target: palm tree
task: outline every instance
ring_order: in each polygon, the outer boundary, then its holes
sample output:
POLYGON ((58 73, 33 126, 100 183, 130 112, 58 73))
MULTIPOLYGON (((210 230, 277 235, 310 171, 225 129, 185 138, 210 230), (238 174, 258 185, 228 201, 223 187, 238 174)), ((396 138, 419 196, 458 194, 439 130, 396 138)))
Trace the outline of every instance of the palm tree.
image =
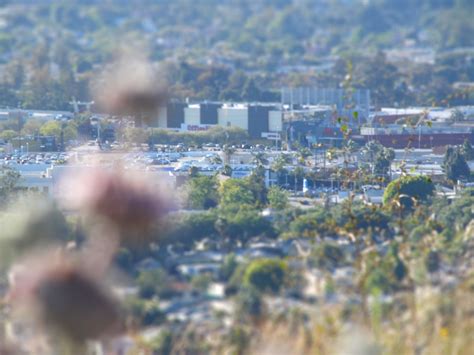
POLYGON ((277 178, 279 183, 280 182, 285 174, 286 174, 287 177, 288 172, 285 166, 292 163, 292 157, 288 154, 282 153, 275 159, 271 167, 272 170, 277 173, 277 178))
POLYGON ((253 156, 252 162, 258 166, 262 166, 268 164, 268 160, 263 152, 257 152, 252 154, 253 156))
POLYGON ((308 148, 304 147, 304 148, 299 149, 297 153, 298 155, 298 161, 301 165, 305 166, 306 164, 306 159, 312 155, 312 153, 308 148))
POLYGON ((224 156, 224 160, 225 164, 230 164, 231 158, 232 156, 235 152, 235 148, 226 144, 225 146, 224 144, 223 150, 224 156))
POLYGON ((191 166, 188 170, 188 176, 192 178, 198 176, 199 174, 199 169, 195 166, 191 166))
POLYGON ((357 145, 353 140, 349 139, 345 141, 344 141, 342 148, 338 150, 342 155, 345 168, 347 169, 349 163, 351 159, 352 153, 356 152, 358 147, 357 146, 357 145))
POLYGON ((370 141, 366 143, 366 144, 361 150, 362 154, 371 162, 373 162, 376 155, 382 148, 381 144, 375 141, 370 141))
POLYGON ((215 165, 221 165, 223 162, 222 158, 218 155, 214 155, 210 160, 211 163, 215 165))

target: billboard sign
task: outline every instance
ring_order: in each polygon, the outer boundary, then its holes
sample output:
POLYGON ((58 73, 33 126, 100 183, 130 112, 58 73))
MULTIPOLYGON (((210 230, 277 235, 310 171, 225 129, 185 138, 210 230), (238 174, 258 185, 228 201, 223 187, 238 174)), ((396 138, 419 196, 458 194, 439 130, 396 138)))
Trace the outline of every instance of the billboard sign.
POLYGON ((181 126, 181 131, 207 131, 213 125, 197 124, 190 124, 182 123, 181 126))
POLYGON ((281 138, 280 133, 272 132, 264 132, 261 134, 262 138, 265 138, 271 140, 281 140, 281 138))

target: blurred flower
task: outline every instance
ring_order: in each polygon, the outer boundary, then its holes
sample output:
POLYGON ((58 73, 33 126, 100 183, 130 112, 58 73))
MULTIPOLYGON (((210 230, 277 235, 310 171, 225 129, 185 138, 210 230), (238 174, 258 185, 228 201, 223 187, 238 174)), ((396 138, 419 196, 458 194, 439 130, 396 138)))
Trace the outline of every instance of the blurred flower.
POLYGON ((11 205, 8 210, 0 215, 0 249, 0 267, 6 267, 16 258, 33 248, 38 248, 47 247, 57 243, 63 241, 68 233, 68 227, 65 217, 56 205, 44 199, 30 197, 22 199, 11 205))
POLYGON ((10 287, 7 299, 23 318, 27 315, 35 323, 49 331, 55 332, 77 343, 81 343, 90 339, 97 339, 110 333, 118 325, 119 315, 117 304, 105 289, 79 266, 80 262, 67 258, 59 252, 53 253, 49 252, 28 257, 18 266, 12 269, 9 275, 10 287))
POLYGON ((21 354, 20 350, 12 345, 6 344, 0 344, 0 355, 16 355, 21 354))
MULTIPOLYGON (((65 180, 65 189, 69 191, 66 203, 72 208, 81 210, 89 216, 102 218, 113 225, 120 232, 121 237, 146 234, 156 221, 172 208, 171 201, 164 192, 153 186, 145 179, 130 173, 126 176, 119 171, 110 171, 95 169, 91 171, 85 171, 65 180)), ((134 239, 125 241, 133 243, 134 239)))
POLYGON ((441 327, 439 331, 439 333, 440 337, 444 339, 448 338, 449 334, 449 330, 445 327, 441 327))
POLYGON ((106 69, 95 89, 95 96, 99 105, 107 112, 114 115, 133 116, 137 120, 142 120, 146 121, 154 116, 167 99, 167 94, 164 83, 160 83, 155 70, 143 54, 147 51, 140 48, 129 48, 122 53, 117 61, 106 69))

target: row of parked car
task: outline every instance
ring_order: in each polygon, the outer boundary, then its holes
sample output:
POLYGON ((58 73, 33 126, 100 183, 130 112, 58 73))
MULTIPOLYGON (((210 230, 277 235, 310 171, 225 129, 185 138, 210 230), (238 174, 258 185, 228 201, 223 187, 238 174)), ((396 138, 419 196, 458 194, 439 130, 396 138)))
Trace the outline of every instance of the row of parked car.
POLYGON ((30 153, 28 154, 0 154, 0 163, 4 165, 29 164, 64 164, 69 160, 70 156, 68 153, 30 153))

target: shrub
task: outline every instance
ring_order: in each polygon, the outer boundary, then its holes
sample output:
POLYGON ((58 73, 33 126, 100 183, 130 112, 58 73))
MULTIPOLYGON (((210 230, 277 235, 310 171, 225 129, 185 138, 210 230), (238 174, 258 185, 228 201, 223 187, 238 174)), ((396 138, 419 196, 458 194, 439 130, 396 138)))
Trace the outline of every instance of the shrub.
POLYGON ((426 202, 434 193, 434 186, 432 181, 429 177, 423 176, 404 176, 391 182, 387 187, 384 193, 383 200, 384 205, 388 205, 398 198, 401 206, 405 209, 410 209, 414 206, 414 202, 426 202))
POLYGON ((254 288, 262 292, 267 292, 276 293, 280 290, 285 278, 287 268, 286 264, 282 261, 270 259, 259 259, 251 262, 246 269, 243 278, 244 285, 254 288))

